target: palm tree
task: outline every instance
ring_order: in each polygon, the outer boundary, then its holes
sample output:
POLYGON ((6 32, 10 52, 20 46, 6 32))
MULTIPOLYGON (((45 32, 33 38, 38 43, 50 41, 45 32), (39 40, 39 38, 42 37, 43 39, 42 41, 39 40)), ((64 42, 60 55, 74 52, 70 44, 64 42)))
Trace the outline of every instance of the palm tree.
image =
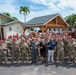
POLYGON ((17 17, 14 16, 12 17, 9 12, 3 12, 3 14, 15 20, 18 20, 17 17))
POLYGON ((17 18, 13 16, 12 18, 15 20, 19 20, 17 18))
POLYGON ((6 12, 3 12, 3 14, 9 17, 11 17, 10 13, 6 12))
POLYGON ((29 12, 30 14, 29 8, 26 6, 21 6, 20 9, 19 13, 24 15, 24 22, 26 22, 26 16, 29 12))

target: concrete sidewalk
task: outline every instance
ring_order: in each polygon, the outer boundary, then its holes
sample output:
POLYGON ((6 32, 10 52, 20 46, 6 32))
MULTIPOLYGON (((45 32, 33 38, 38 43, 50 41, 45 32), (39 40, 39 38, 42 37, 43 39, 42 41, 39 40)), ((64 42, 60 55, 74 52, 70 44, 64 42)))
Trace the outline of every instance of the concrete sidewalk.
POLYGON ((76 64, 72 64, 71 62, 71 64, 63 63, 64 64, 60 63, 59 64, 53 63, 49 64, 45 63, 45 64, 40 63, 32 64, 24 64, 20 63, 22 64, 5 64, 7 65, 4 64, 0 65, 0 75, 76 75, 76 64))

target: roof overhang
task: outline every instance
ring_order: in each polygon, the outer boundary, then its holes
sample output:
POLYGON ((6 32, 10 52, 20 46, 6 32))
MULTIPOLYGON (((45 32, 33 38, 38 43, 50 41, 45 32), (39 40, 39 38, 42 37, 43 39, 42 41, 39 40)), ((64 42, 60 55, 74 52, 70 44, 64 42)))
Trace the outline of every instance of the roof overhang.
POLYGON ((22 26, 23 22, 17 21, 11 21, 13 22, 4 23, 6 24, 1 24, 2 26, 6 26, 16 23, 21 23, 22 26))
POLYGON ((31 25, 23 25, 23 27, 34 27, 45 26, 43 24, 39 24, 35 25, 37 24, 33 25, 29 24, 31 25))
POLYGON ((68 27, 69 25, 59 13, 58 14, 46 22, 42 24, 41 23, 39 24, 25 24, 27 25, 23 24, 23 27, 30 27, 39 26, 43 26, 47 24, 47 23, 51 21, 58 16, 62 19, 66 26, 68 27))
POLYGON ((42 25, 45 25, 49 22, 51 21, 58 16, 62 19, 67 26, 69 26, 69 25, 63 18, 60 14, 57 15, 42 25))

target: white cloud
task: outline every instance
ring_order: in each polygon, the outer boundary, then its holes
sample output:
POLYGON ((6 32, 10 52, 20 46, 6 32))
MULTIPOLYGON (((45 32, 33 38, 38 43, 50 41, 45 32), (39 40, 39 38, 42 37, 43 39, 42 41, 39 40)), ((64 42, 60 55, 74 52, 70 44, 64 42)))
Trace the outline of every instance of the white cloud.
POLYGON ((59 0, 59 2, 57 6, 61 8, 61 9, 65 9, 65 7, 68 7, 69 10, 69 6, 70 7, 75 10, 76 8, 76 0, 59 0))
POLYGON ((8 12, 12 15, 10 16, 15 16, 16 17, 21 21, 23 21, 23 16, 19 14, 19 10, 17 6, 14 5, 15 1, 16 0, 7 0, 3 1, 1 0, 0 3, 1 3, 0 6, 0 13, 7 12, 8 12))
POLYGON ((70 7, 74 9, 76 9, 76 0, 28 0, 33 2, 36 3, 46 5, 46 6, 51 7, 51 6, 55 8, 56 7, 61 9, 65 9, 65 7, 70 7), (57 3, 57 4, 56 5, 56 3, 57 3))
MULTIPOLYGON (((76 13, 76 1, 74 0, 44 0, 44 2, 41 3, 41 1, 40 4, 42 4, 43 3, 43 5, 47 4, 45 5, 49 8, 47 10, 45 9, 35 12, 36 11, 30 11, 32 12, 28 15, 27 16, 27 20, 29 20, 35 17, 45 15, 56 13, 60 13, 63 17, 67 17, 66 16, 71 14, 76 13), (70 10, 70 8, 72 9, 74 10, 70 10), (46 3, 44 4, 45 1, 46 3), (67 8, 67 9, 66 10, 66 8, 67 8)), ((40 3, 38 2, 40 0, 32 0, 33 2, 37 3, 40 3)), ((32 8, 34 8, 33 5, 32 8)), ((43 1, 43 0, 42 0, 42 1, 43 1)))
POLYGON ((13 5, 9 4, 10 5, 5 4, 1 4, 0 7, 0 12, 8 12, 12 14, 14 13, 18 13, 18 11, 14 8, 17 8, 13 5))
MULTIPOLYGON (((39 7, 34 7, 34 6, 30 4, 30 8, 31 8, 30 14, 28 14, 26 18, 27 20, 27 21, 35 17, 45 15, 56 13, 59 13, 64 17, 73 13, 76 13, 76 0, 28 0, 30 1, 34 2, 33 3, 45 5, 47 8, 48 9, 44 9, 40 10, 39 9, 41 8, 39 7), (39 10, 38 12, 33 10, 33 9, 39 10), (72 10, 70 10, 71 7, 72 10), (67 11, 66 9, 67 7, 67 11)), ((16 16, 20 21, 25 21, 22 19, 24 19, 23 15, 20 15, 19 12, 19 8, 15 5, 13 4, 16 3, 16 0, 1 0, 0 3, 0 12, 9 12, 12 16, 16 16)))

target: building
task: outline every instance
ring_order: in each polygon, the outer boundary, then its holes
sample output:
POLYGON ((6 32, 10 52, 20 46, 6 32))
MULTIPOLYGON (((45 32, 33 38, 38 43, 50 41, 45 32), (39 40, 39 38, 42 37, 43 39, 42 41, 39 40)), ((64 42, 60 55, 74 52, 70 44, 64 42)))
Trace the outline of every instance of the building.
POLYGON ((52 32, 61 33, 64 31, 66 31, 68 27, 68 25, 61 15, 58 13, 57 14, 53 14, 44 16, 36 17, 30 20, 24 24, 23 23, 23 28, 25 32, 27 28, 31 27, 36 28, 40 28, 40 29, 42 32, 43 35, 45 31, 48 30, 52 32))
POLYGON ((23 29, 22 25, 23 23, 19 21, 17 21, 11 18, 0 13, 0 39, 7 38, 8 38, 9 35, 13 35, 12 36, 17 34, 18 32, 19 35, 23 33, 23 29))

